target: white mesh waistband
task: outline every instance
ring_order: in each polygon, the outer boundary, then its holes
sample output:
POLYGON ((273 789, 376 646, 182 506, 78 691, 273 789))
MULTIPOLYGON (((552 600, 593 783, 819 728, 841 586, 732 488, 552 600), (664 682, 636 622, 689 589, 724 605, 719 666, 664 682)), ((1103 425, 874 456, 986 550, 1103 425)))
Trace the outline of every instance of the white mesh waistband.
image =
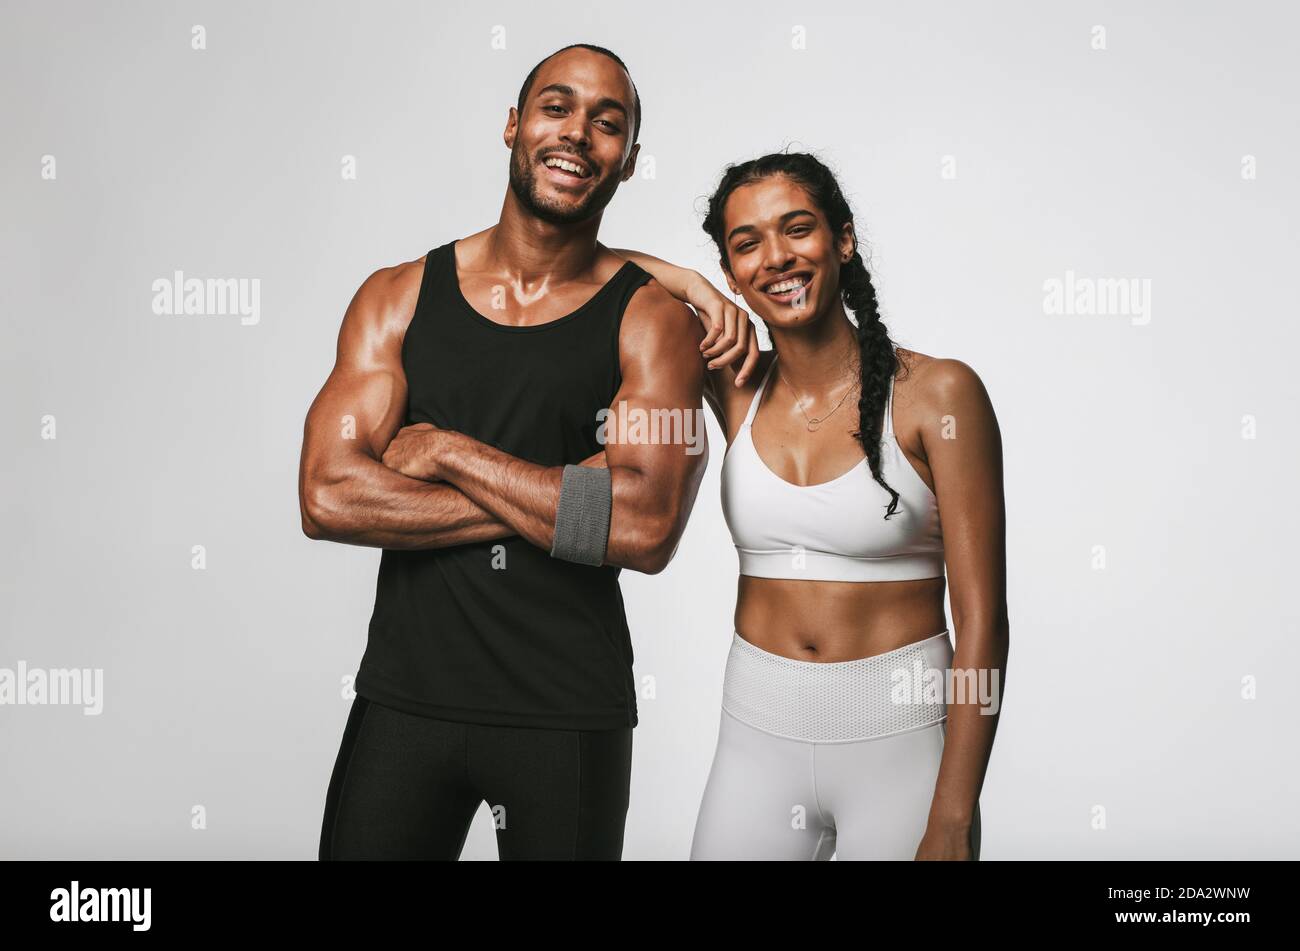
POLYGON ((844 662, 818 662, 798 660, 767 652, 734 633, 724 678, 723 709, 744 722, 773 735, 810 742, 839 742, 877 738, 926 726, 947 719, 943 690, 953 654, 947 630, 937 635, 885 653, 844 662))

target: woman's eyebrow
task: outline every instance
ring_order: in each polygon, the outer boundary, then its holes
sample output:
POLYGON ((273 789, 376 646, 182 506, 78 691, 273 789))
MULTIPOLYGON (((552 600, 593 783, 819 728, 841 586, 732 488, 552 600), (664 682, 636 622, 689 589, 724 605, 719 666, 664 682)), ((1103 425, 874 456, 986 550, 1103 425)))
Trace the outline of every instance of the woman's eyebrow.
MULTIPOLYGON (((784 224, 791 218, 801 215, 815 216, 812 211, 805 209, 797 209, 784 213, 779 220, 779 224, 784 224)), ((727 238, 727 242, 739 233, 746 232, 755 232, 758 230, 754 225, 747 224, 738 226, 728 233, 727 238)))

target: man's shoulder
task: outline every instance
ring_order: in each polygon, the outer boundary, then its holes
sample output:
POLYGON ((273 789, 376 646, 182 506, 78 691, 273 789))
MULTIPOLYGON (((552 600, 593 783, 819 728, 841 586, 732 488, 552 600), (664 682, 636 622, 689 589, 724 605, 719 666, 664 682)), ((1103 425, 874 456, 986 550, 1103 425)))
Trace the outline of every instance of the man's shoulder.
POLYGON ((430 257, 435 253, 431 250, 417 258, 378 268, 369 275, 363 283, 361 289, 369 293, 380 296, 409 294, 418 291, 427 266, 431 266, 430 257))
POLYGON ((366 324, 387 325, 403 332, 414 314, 428 261, 429 253, 415 259, 381 267, 372 272, 361 284, 355 294, 351 308, 366 324))
POLYGON ((704 338, 704 331, 699 319, 689 306, 671 295, 658 281, 651 278, 633 292, 625 309, 620 337, 635 344, 653 342, 661 345, 690 340, 696 345, 704 338))

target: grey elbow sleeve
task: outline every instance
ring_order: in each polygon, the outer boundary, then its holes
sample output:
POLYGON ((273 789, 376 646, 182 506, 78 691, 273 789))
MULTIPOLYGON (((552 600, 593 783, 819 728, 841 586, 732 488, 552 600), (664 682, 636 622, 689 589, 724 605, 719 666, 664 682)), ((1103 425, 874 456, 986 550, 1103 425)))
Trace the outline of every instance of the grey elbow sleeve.
POLYGON ((553 545, 550 553, 552 557, 593 566, 602 566, 606 554, 612 505, 612 476, 608 468, 582 466, 570 464, 563 471, 561 491, 556 513, 553 545))

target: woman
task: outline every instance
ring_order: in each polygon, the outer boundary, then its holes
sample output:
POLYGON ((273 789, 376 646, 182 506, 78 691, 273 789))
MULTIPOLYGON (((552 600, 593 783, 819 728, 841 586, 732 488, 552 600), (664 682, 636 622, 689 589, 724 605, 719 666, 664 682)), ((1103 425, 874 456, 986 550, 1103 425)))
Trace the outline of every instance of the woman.
POLYGON ((710 367, 707 397, 728 438, 722 476, 723 509, 739 555, 740 571, 734 630, 726 668, 718 745, 695 828, 691 859, 979 859, 979 798, 994 736, 1008 640, 1000 434, 986 391, 969 365, 895 347, 880 318, 871 278, 858 248, 851 210, 830 170, 811 154, 777 153, 727 168, 703 224, 716 246, 728 285, 767 326, 774 349, 737 361, 748 345, 748 314, 728 302, 699 275, 637 252, 620 251, 693 306, 711 329, 702 347, 710 367), (984 695, 952 691, 934 672, 973 671, 984 695), (951 576, 956 649, 951 645, 944 611, 945 561, 951 576))

